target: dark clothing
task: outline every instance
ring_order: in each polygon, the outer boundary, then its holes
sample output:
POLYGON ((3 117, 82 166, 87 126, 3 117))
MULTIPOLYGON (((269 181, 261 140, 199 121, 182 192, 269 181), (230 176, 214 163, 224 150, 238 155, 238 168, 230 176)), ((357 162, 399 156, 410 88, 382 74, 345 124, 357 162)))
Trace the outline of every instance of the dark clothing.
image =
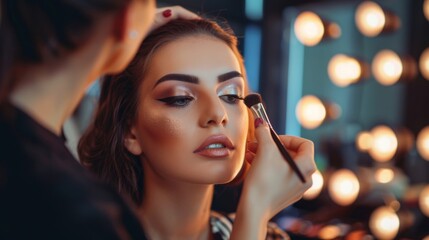
POLYGON ((0 108, 0 239, 127 239, 145 239, 141 225, 131 210, 117 193, 98 182, 89 172, 80 165, 65 146, 63 139, 40 125, 25 113, 7 104, 3 104, 0 108))

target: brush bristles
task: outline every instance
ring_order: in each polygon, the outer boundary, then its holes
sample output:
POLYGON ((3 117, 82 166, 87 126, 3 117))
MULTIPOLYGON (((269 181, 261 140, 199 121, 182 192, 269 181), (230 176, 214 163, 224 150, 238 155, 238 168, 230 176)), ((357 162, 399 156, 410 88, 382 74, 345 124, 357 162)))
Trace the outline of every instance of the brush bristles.
POLYGON ((244 98, 244 102, 248 108, 249 108, 256 104, 261 103, 262 103, 262 99, 260 95, 256 93, 253 93, 248 95, 244 98))

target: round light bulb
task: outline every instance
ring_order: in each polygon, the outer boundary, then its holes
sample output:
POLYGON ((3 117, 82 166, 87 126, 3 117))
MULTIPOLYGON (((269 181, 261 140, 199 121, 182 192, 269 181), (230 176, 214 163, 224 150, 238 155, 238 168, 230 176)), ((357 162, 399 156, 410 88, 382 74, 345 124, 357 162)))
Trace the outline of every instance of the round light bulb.
POLYGON ((361 66, 358 60, 354 58, 341 54, 336 54, 330 61, 328 65, 328 73, 330 78, 334 84, 341 87, 345 87, 351 84, 357 82, 361 78, 362 72, 361 66))
POLYGON ((419 68, 422 75, 426 80, 429 80, 429 48, 428 48, 424 50, 420 57, 419 62, 419 68))
POLYGON ((322 101, 318 98, 312 95, 307 95, 302 98, 298 103, 296 109, 296 115, 299 122, 303 127, 308 129, 312 129, 316 128, 322 124, 326 117, 327 111, 322 101))
POLYGON ((427 185, 422 191, 419 196, 419 206, 421 210, 425 215, 429 217, 429 185, 427 185))
POLYGON ((356 10, 355 17, 355 21, 358 28, 361 33, 369 37, 373 37, 379 35, 382 31, 385 26, 386 22, 386 17, 382 8, 377 4, 373 2, 369 1, 365 1, 360 4, 356 10))
POLYGON ((383 206, 378 208, 371 214, 369 222, 369 226, 373 234, 379 239, 394 239, 397 234, 399 230, 399 224, 400 226, 399 218, 395 211, 392 208, 383 206))
POLYGON ((416 146, 419 153, 424 159, 429 161, 429 126, 427 126, 420 131, 418 135, 417 140, 416 146))
POLYGON ((390 50, 383 50, 376 54, 373 60, 372 65, 372 71, 376 80, 381 84, 386 86, 391 85, 399 81, 402 75, 403 71, 403 64, 400 57, 394 52, 390 50))
POLYGON ((397 137, 392 129, 386 126, 381 125, 376 127, 372 129, 371 133, 373 141, 372 142, 373 144, 369 151, 370 156, 376 161, 381 162, 385 162, 391 160, 397 151, 398 143, 397 137))
POLYGON ((346 169, 342 169, 335 172, 331 177, 329 181, 329 186, 328 190, 331 197, 333 201, 340 205, 345 206, 352 204, 356 199, 359 193, 360 187, 359 181, 356 176, 352 171, 346 169))
POLYGON ((369 132, 365 131, 361 131, 356 137, 356 146, 359 151, 363 152, 367 152, 372 146, 372 136, 369 132))
POLYGON ((320 193, 322 189, 324 181, 323 177, 320 171, 318 170, 312 174, 312 186, 303 194, 303 198, 309 200, 316 198, 320 193))
POLYGON ((319 43, 322 39, 325 31, 323 23, 320 17, 316 14, 312 12, 306 11, 299 14, 295 21, 294 26, 295 35, 296 35, 299 41, 303 44, 307 46, 313 46, 319 43))
POLYGON ((386 168, 379 168, 381 169, 377 169, 375 173, 375 180, 380 183, 388 183, 392 181, 394 177, 394 172, 392 169, 386 168))
POLYGON ((429 19, 429 0, 425 0, 423 4, 423 11, 425 16, 428 21, 429 19))
POLYGON ((340 227, 333 225, 327 225, 320 229, 319 234, 318 234, 320 239, 335 239, 341 236, 341 231, 340 227))

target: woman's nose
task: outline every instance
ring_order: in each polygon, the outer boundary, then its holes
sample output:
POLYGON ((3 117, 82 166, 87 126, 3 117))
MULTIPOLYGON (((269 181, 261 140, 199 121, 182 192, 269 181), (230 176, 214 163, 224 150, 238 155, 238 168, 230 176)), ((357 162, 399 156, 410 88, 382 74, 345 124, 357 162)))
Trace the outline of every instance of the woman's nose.
POLYGON ((220 125, 224 125, 227 123, 228 119, 227 113, 224 104, 222 104, 222 100, 217 96, 215 97, 207 97, 206 104, 205 104, 201 107, 202 111, 201 116, 201 125, 204 127, 215 126, 220 125))

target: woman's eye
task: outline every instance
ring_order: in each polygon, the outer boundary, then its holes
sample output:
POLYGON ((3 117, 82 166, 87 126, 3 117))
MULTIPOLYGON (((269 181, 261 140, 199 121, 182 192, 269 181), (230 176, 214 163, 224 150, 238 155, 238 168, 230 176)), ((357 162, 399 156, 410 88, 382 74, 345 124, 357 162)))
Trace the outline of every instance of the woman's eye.
POLYGON ((190 96, 173 96, 171 97, 170 97, 159 99, 158 100, 163 102, 170 106, 178 107, 182 107, 187 106, 190 102, 194 100, 194 98, 190 96))
POLYGON ((243 100, 243 98, 237 95, 231 94, 228 94, 220 96, 221 99, 227 103, 234 104, 238 103, 239 100, 243 100))

